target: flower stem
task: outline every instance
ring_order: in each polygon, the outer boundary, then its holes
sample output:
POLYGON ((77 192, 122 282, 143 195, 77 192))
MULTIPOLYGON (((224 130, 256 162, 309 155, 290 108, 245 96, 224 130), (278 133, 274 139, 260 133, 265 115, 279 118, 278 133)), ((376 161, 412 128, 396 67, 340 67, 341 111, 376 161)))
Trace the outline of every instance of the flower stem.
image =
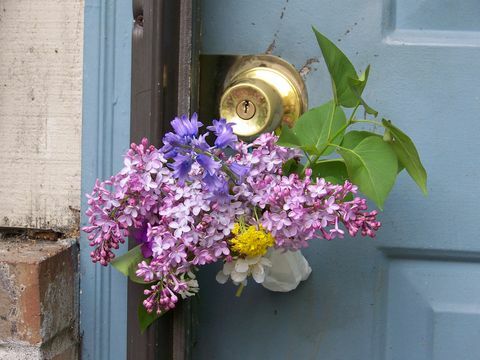
POLYGON ((235 294, 236 297, 240 297, 243 291, 244 287, 243 281, 242 283, 239 284, 241 285, 239 285, 235 294))
MULTIPOLYGON (((330 143, 339 135, 344 131, 346 130, 346 128, 355 122, 353 119, 358 108, 360 104, 357 104, 353 110, 348 120, 345 125, 342 126, 333 136, 328 139, 327 140, 327 144, 324 145, 319 151, 318 155, 316 155, 310 158, 305 151, 306 156, 308 161, 307 162, 304 166, 302 170, 302 175, 305 174, 306 169, 308 168, 317 162, 321 156, 330 145, 329 143, 330 143)), ((330 121, 331 123, 336 110, 336 106, 335 106, 332 112, 332 113, 330 121)))
POLYGON ((257 222, 257 225, 260 225, 260 223, 256 208, 256 205, 254 208, 254 215, 257 222))

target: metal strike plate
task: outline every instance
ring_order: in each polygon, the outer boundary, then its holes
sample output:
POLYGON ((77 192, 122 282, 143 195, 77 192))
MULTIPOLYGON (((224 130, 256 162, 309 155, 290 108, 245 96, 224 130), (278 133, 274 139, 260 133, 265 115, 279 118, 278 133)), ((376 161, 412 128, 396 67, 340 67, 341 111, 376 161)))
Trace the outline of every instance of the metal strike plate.
POLYGON ((200 117, 205 118, 216 118, 221 117, 234 124, 234 132, 240 137, 246 140, 250 140, 265 132, 273 131, 283 124, 291 126, 307 108, 307 94, 303 80, 294 67, 282 59, 272 55, 236 56, 219 56, 205 55, 201 57, 200 96, 200 117))

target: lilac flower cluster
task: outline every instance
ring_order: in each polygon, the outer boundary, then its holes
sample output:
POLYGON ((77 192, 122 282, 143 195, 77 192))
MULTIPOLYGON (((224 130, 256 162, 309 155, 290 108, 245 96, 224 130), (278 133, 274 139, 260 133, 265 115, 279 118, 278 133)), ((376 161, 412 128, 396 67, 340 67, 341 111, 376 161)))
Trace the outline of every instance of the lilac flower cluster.
POLYGON ((95 247, 91 255, 93 261, 106 265, 115 257, 112 249, 118 249, 120 243, 124 243, 130 228, 138 228, 154 216, 158 207, 159 195, 165 179, 169 178, 170 173, 169 169, 164 167, 165 160, 162 154, 144 139, 139 145, 133 144, 127 153, 124 162, 125 167, 118 174, 103 182, 96 181, 92 194, 87 195, 89 208, 86 212, 90 225, 82 229, 89 234, 90 245, 95 247))
POLYGON ((213 120, 213 125, 206 128, 214 132, 215 137, 214 146, 210 146, 206 139, 210 133, 199 134, 199 128, 203 125, 198 120, 195 113, 190 120, 185 116, 175 118, 171 123, 174 131, 166 134, 163 140, 164 145, 161 150, 167 159, 173 159, 171 166, 174 172, 174 175, 178 180, 181 186, 185 180, 191 179, 191 171, 194 164, 198 164, 203 169, 202 180, 209 190, 215 194, 221 196, 228 195, 228 175, 233 176, 238 182, 248 171, 248 166, 244 166, 234 163, 227 165, 222 160, 226 148, 234 146, 238 140, 236 136, 233 132, 232 124, 225 121, 225 119, 213 120))
POLYGON ((299 155, 296 151, 275 145, 277 138, 272 134, 263 134, 250 145, 240 143, 237 148, 238 152, 235 160, 241 164, 252 164, 251 170, 243 183, 233 188, 233 192, 238 200, 245 202, 249 202, 251 207, 261 208, 261 214, 260 223, 273 235, 277 247, 292 250, 296 250, 308 246, 308 240, 320 236, 328 240, 344 236, 344 231, 339 226, 341 222, 348 231, 350 236, 354 236, 361 230, 361 235, 374 237, 381 224, 376 219, 377 211, 365 212, 367 204, 365 199, 357 197, 350 201, 345 200, 349 195, 357 193, 358 187, 347 181, 342 185, 337 185, 327 182, 322 178, 311 179, 311 169, 306 169, 304 178, 300 178, 297 174, 282 176, 282 165, 288 160, 299 155))
POLYGON ((303 179, 295 173, 285 177, 281 172, 284 162, 300 157, 298 151, 276 145, 277 136, 265 133, 249 145, 239 140, 233 133, 232 125, 223 120, 214 121, 207 129, 213 132, 213 145, 208 144, 209 133, 200 134, 199 129, 202 125, 194 114, 190 120, 185 115, 172 120, 173 131, 165 135, 162 149, 156 149, 145 139, 138 145, 132 144, 125 157, 123 169, 107 181, 96 183, 88 201, 89 226, 84 227, 93 250, 91 256, 93 261, 106 265, 114 258, 113 250, 131 233, 140 244, 144 260, 139 263, 136 275, 149 284, 143 304, 147 311, 161 313, 173 308, 180 297, 193 296, 199 289, 193 272, 200 266, 220 260, 231 261, 233 255, 229 247, 234 223, 241 219, 244 223, 261 226, 272 234, 277 248, 296 250, 308 245, 308 240, 320 236, 327 239, 343 236, 342 224, 352 237, 360 231, 362 235, 373 237, 380 224, 376 219, 376 212, 364 212, 367 208, 365 199, 346 200, 347 195, 357 193, 357 187, 348 182, 342 185, 333 185, 320 178, 314 180, 308 168, 303 179))

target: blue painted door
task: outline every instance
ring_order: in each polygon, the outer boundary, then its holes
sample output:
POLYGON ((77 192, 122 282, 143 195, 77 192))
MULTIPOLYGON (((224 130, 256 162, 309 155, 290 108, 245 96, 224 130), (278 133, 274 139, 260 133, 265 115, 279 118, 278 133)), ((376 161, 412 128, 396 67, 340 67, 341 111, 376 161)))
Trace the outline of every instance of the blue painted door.
POLYGON ((313 268, 312 276, 291 294, 272 293, 258 286, 248 285, 241 298, 234 297, 234 287, 216 284, 214 277, 218 267, 214 266, 201 273, 201 293, 199 301, 198 339, 193 350, 194 359, 277 359, 368 360, 372 359, 419 360, 480 360, 480 239, 478 235, 480 159, 479 141, 480 127, 480 0, 306 0, 302 1, 204 0, 202 4, 202 51, 206 54, 257 54, 268 50, 290 62, 305 73, 311 107, 318 105, 331 98, 329 78, 310 27, 315 26, 340 46, 360 71, 371 63, 372 69, 365 96, 369 103, 413 136, 429 175, 429 195, 426 199, 406 175, 400 177, 380 217, 383 226, 376 240, 363 238, 313 242, 304 253, 313 268))

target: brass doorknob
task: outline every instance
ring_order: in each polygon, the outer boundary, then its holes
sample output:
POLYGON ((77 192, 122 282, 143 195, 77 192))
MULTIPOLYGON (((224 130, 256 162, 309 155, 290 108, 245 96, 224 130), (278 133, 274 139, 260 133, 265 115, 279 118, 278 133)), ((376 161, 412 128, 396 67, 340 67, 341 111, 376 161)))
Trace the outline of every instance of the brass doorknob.
POLYGON ((229 122, 235 123, 233 129, 238 136, 247 140, 252 139, 264 132, 270 132, 281 126, 283 122, 291 127, 298 118, 307 108, 307 95, 304 82, 294 67, 282 59, 271 55, 241 57, 232 67, 226 77, 219 107, 220 117, 224 118, 229 122))

